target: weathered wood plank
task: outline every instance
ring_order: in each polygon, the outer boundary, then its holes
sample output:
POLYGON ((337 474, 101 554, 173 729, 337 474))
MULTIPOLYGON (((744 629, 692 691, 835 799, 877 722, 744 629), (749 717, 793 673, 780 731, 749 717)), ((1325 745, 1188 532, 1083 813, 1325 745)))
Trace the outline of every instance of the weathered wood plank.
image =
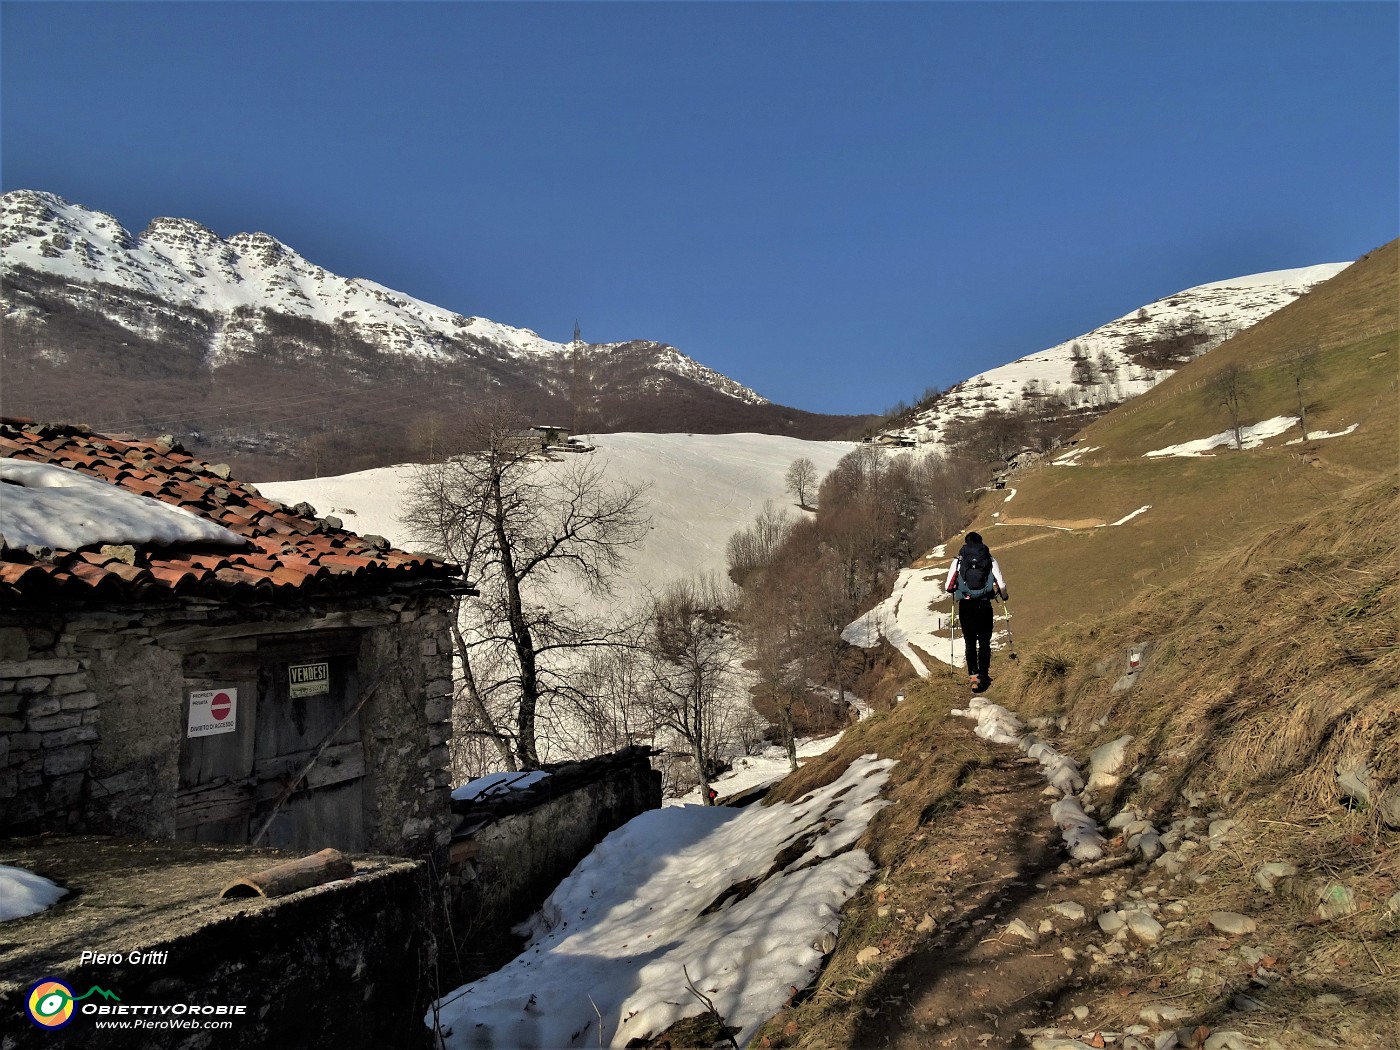
MULTIPOLYGON (((325 787, 361 777, 366 774, 366 762, 362 742, 355 741, 327 747, 305 777, 306 785, 311 789, 325 787)), ((276 797, 285 783, 285 778, 294 774, 311 758, 312 749, 260 760, 255 763, 254 774, 259 783, 257 790, 259 801, 266 801, 276 797)))
POLYGON ((218 783, 180 792, 176 795, 176 829, 181 830, 248 817, 253 813, 256 803, 253 783, 245 781, 234 782, 223 780, 218 783))
POLYGON ((206 640, 270 636, 325 629, 375 627, 398 623, 399 612, 391 610, 355 610, 346 612, 329 612, 322 616, 304 618, 293 621, 268 621, 260 623, 242 623, 216 627, 197 625, 160 630, 158 636, 163 644, 174 646, 206 640))

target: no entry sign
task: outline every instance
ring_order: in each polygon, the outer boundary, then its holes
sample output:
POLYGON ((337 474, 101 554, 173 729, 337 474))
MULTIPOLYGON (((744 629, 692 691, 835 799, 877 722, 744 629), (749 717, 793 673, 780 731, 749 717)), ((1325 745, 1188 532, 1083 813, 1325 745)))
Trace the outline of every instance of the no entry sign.
POLYGON ((237 731, 237 688, 228 687, 214 690, 194 691, 190 693, 188 727, 187 736, 192 737, 214 735, 237 731))

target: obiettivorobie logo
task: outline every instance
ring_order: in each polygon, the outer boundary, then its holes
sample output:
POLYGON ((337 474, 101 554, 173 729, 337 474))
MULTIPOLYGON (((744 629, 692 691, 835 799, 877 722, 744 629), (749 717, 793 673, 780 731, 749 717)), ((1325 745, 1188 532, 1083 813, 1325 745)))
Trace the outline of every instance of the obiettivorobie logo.
POLYGON ((70 1023, 76 1013, 75 1004, 97 994, 107 1000, 121 1002, 120 998, 113 992, 94 985, 82 996, 75 996, 68 985, 53 979, 45 979, 31 987, 27 1000, 27 1012, 35 1025, 48 1029, 59 1029, 70 1023))

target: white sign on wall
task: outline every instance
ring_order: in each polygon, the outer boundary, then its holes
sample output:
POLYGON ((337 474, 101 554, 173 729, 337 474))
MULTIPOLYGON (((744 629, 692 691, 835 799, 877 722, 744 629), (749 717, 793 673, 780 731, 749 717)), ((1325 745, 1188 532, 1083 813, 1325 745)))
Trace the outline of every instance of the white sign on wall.
POLYGON ((237 689, 232 687, 201 691, 192 691, 190 695, 187 737, 194 737, 214 735, 237 731, 237 689))
POLYGON ((290 697, 302 697, 330 693, 329 663, 319 663, 288 666, 290 697))

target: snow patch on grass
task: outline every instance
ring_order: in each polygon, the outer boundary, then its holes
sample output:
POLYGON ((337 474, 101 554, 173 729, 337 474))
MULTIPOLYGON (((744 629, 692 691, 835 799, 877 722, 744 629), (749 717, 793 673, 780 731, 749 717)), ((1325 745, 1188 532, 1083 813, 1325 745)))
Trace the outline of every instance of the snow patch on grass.
POLYGON ((48 879, 21 868, 0 864, 0 922, 12 920, 41 912, 51 907, 66 894, 67 890, 48 879))
POLYGON ((1078 461, 1083 455, 1100 450, 1098 446, 1088 446, 1090 447, 1076 448, 1052 460, 1052 465, 1067 466, 1072 466, 1079 465, 1078 461))
MULTIPOLYGON (((1210 437, 1187 442, 1144 453, 1142 458, 1181 457, 1203 456, 1210 454, 1213 448, 1233 445, 1235 438, 1233 430, 1228 430, 1210 437)), ((1241 444, 1244 449, 1257 448, 1269 439, 1283 433, 1298 423, 1298 416, 1278 416, 1241 428, 1241 444)))
MULTIPOLYGON (((1350 435, 1359 427, 1359 423, 1353 423, 1344 430, 1336 432, 1310 432, 1307 437, 1308 441, 1320 440, 1350 435)), ((1286 445, 1295 445, 1304 443, 1304 437, 1299 437, 1285 442, 1286 445)))

